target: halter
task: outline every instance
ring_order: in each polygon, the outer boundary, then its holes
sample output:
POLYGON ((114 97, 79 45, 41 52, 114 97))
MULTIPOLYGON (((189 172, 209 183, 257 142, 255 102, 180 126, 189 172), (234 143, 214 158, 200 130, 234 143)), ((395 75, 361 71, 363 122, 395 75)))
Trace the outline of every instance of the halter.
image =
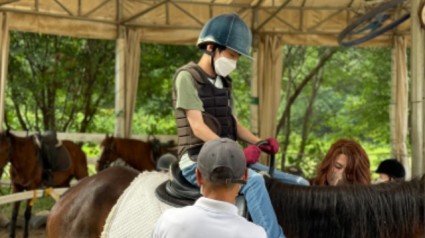
POLYGON ((113 148, 113 145, 114 141, 112 141, 109 145, 104 147, 103 151, 99 159, 95 161, 97 162, 99 166, 99 170, 103 170, 109 167, 112 162, 114 162, 109 159, 109 155, 112 153, 116 154, 116 152, 113 148), (102 159, 103 157, 107 157, 107 159, 102 159))

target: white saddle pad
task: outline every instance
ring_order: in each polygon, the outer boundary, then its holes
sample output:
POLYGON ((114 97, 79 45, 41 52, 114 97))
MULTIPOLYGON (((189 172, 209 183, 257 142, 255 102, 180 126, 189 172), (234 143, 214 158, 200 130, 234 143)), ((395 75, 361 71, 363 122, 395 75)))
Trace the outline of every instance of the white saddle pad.
POLYGON ((138 237, 136 238, 150 237, 155 224, 162 212, 171 207, 168 205, 159 201, 155 195, 155 190, 160 184, 168 179, 168 174, 159 172, 143 172, 137 177, 136 177, 120 197, 108 216, 101 237, 104 238, 127 238, 138 237))

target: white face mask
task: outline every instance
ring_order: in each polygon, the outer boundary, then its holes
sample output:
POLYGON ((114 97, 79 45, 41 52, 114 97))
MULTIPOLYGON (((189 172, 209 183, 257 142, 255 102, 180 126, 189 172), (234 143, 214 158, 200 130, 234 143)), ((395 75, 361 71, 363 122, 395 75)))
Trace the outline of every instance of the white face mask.
POLYGON ((228 76, 231 72, 235 70, 237 65, 237 61, 235 60, 229 59, 226 57, 220 57, 215 61, 215 65, 214 65, 216 73, 221 76, 224 77, 228 76))

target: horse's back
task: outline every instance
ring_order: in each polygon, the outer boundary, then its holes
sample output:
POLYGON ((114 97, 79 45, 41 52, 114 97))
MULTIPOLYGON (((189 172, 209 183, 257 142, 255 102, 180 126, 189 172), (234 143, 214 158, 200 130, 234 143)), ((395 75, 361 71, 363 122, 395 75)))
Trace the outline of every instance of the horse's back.
POLYGON ((171 206, 158 200, 157 196, 155 192, 159 185, 170 178, 167 173, 152 171, 154 172, 143 172, 135 178, 124 192, 112 209, 106 221, 101 238, 128 237, 132 237, 136 236, 142 238, 150 238, 152 231, 157 220, 165 210, 169 209, 171 206))
POLYGON ((106 219, 111 209, 125 189, 128 187, 131 182, 139 173, 134 170, 118 166, 109 168, 95 175, 83 179, 77 184, 69 189, 54 206, 51 210, 47 224, 48 237, 99 237, 102 231, 106 219))

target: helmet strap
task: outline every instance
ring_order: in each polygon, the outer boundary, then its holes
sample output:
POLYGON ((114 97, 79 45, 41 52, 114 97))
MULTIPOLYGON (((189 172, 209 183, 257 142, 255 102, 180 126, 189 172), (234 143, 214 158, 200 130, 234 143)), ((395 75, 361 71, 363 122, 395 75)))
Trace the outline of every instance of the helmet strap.
POLYGON ((213 47, 212 51, 209 51, 205 50, 205 53, 211 57, 210 63, 211 65, 211 67, 214 73, 216 72, 215 69, 214 60, 214 56, 217 48, 214 45, 214 49, 213 47))

